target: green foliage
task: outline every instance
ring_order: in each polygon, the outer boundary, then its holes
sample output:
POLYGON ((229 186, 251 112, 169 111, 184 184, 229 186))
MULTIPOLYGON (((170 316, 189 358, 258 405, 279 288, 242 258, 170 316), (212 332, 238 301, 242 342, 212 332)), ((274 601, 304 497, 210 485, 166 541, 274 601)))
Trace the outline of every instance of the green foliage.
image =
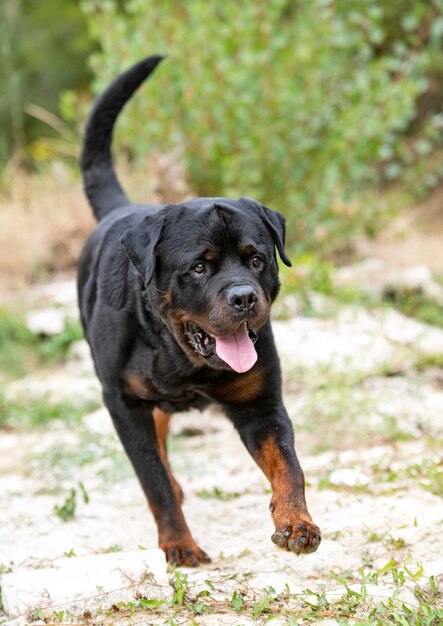
POLYGON ((144 598, 140 598, 139 603, 140 607, 144 610, 156 610, 162 607, 166 602, 165 600, 153 599, 144 598))
POLYGON ((443 307, 440 303, 424 294, 419 290, 397 290, 386 294, 385 300, 406 316, 413 317, 425 323, 443 328, 443 307))
POLYGON ((113 446, 101 436, 85 430, 81 433, 77 444, 58 444, 46 450, 34 458, 33 463, 34 470, 46 474, 50 474, 52 478, 60 482, 75 478, 79 468, 95 464, 99 461, 103 461, 90 469, 92 470, 105 488, 109 485, 133 476, 133 470, 126 456, 118 446, 113 446))
MULTIPOLYGON (((75 488, 71 488, 70 492, 69 494, 61 505, 56 505, 53 507, 53 511, 61 520, 65 522, 70 521, 75 518, 75 515, 77 507, 77 497, 78 493, 75 488)), ((82 482, 78 482, 78 486, 80 493, 82 499, 85 504, 89 503, 90 499, 82 482)))
POLYGON ((44 426, 54 420, 59 419, 68 423, 78 422, 81 417, 87 413, 97 408, 96 403, 90 402, 83 402, 79 404, 74 404, 67 401, 53 402, 44 397, 29 397, 22 399, 12 399, 5 394, 0 386, 0 428, 5 427, 23 429, 44 426))
POLYGON ((76 490, 72 488, 69 494, 65 500, 62 505, 55 505, 53 509, 54 513, 63 521, 66 522, 71 520, 75 518, 76 504, 76 490))
POLYGON ((70 346, 76 341, 83 339, 83 331, 79 323, 75 320, 71 318, 66 318, 62 332, 48 337, 39 338, 39 345, 38 349, 39 355, 43 361, 48 363, 61 361, 67 357, 70 346))
POLYGON ((77 556, 74 550, 75 549, 72 549, 64 553, 64 556, 67 558, 75 558, 77 556))
POLYGON ((375 467, 376 475, 375 475, 377 482, 389 483, 399 481, 407 482, 415 484, 437 496, 443 497, 443 456, 436 460, 426 459, 418 463, 411 464, 405 467, 393 470, 389 467, 385 468, 378 466, 375 467))
POLYGON ((120 545, 116 544, 111 544, 111 545, 104 549, 103 552, 104 553, 115 553, 120 552, 122 551, 122 547, 120 545))
POLYGON ((234 591, 232 596, 231 603, 232 606, 237 613, 243 609, 243 598, 241 594, 240 594, 236 591, 234 591))
POLYGON ((67 357, 71 344, 83 338, 83 332, 78 322, 72 319, 66 318, 63 332, 52 336, 37 336, 28 329, 24 318, 20 313, 6 309, 0 309, 0 374, 9 379, 23 376, 37 366, 52 365, 62 361, 67 357))
MULTIPOLYGON (((192 0, 185 3, 127 0, 122 11, 114 1, 83 0, 91 30, 103 50, 92 58, 96 91, 123 69, 151 52, 169 55, 147 88, 141 91, 120 123, 120 134, 127 148, 144 155, 147 145, 181 152, 186 163, 189 183, 198 195, 249 195, 283 212, 290 221, 290 243, 297 249, 333 250, 352 234, 375 231, 380 221, 377 201, 362 207, 350 199, 367 186, 381 180, 396 180, 416 162, 432 153, 441 142, 439 106, 418 116, 417 101, 427 88, 427 77, 440 70, 443 10, 441 0, 396 0, 388 4, 379 0, 315 0, 303 3, 292 0, 261 0, 251 3, 226 2, 221 3, 192 0), (407 133, 414 127, 414 141, 406 141, 407 133)), ((443 172, 432 172, 436 180, 443 172)))
POLYGON ((215 499, 225 501, 229 501, 238 498, 241 494, 237 492, 231 492, 225 491, 216 486, 214 486, 211 490, 205 489, 197 492, 197 496, 203 499, 215 499))
POLYGON ((58 0, 46 0, 40 3, 33 0, 3 0, 0 4, 0 91, 2 95, 0 102, 0 167, 15 150, 20 151, 42 135, 52 134, 47 125, 26 114, 28 104, 35 104, 57 113, 59 93, 65 89, 86 89, 91 76, 85 60, 94 47, 88 34, 84 16, 80 10, 78 0, 64 0, 62 12, 58 0))
POLYGON ((7 377, 10 378, 21 376, 26 372, 26 364, 33 365, 30 361, 34 361, 34 357, 37 347, 37 341, 35 337, 28 329, 22 317, 6 309, 0 309, 0 372, 7 377))
POLYGON ((183 606, 185 602, 185 596, 188 590, 189 585, 187 575, 181 573, 177 568, 174 572, 174 578, 172 584, 174 591, 172 600, 172 604, 176 606, 183 606))

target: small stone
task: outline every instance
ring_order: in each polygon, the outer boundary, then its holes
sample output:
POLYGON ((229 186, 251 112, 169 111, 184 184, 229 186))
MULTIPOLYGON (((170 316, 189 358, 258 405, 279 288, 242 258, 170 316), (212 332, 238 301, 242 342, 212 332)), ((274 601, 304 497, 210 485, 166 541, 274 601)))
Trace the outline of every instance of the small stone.
POLYGON ((61 309, 50 308, 29 312, 26 316, 26 325, 31 332, 37 335, 42 335, 51 336, 59 334, 64 330, 66 312, 61 309))

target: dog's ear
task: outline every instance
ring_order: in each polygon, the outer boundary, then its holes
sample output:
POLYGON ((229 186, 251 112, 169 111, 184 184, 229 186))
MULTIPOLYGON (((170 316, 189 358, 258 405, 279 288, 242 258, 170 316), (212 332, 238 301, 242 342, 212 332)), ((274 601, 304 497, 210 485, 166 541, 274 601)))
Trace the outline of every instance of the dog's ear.
POLYGON ((156 246, 161 236, 164 220, 164 215, 153 214, 148 216, 140 223, 126 230, 120 240, 128 258, 142 278, 145 288, 149 285, 155 270, 155 261, 156 263, 155 250, 156 246))
POLYGON ((262 214, 262 218, 272 235, 274 240, 275 245, 284 264, 290 267, 292 264, 284 249, 285 245, 285 223, 286 221, 284 217, 280 212, 271 209, 263 205, 260 205, 262 214))
POLYGON ((292 264, 284 249, 285 243, 285 218, 280 212, 271 209, 249 198, 240 198, 239 201, 243 206, 245 205, 252 206, 258 212, 271 234, 281 259, 286 266, 292 266, 292 264))
POLYGON ((284 249, 285 243, 285 218, 280 212, 271 209, 248 197, 242 197, 234 200, 221 199, 221 202, 216 202, 214 206, 224 206, 234 210, 250 211, 251 209, 257 212, 270 232, 281 259, 289 268, 292 264, 284 249))

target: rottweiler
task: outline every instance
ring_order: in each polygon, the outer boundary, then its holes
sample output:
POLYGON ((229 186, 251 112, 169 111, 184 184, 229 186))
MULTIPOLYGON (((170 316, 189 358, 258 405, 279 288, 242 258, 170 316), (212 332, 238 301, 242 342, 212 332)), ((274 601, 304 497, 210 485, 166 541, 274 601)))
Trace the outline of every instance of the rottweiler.
POLYGON ((104 402, 143 489, 158 527, 159 543, 170 563, 192 566, 211 561, 193 539, 182 512, 183 493, 169 466, 167 454, 168 425, 173 412, 219 404, 236 429, 246 447, 273 487, 270 507, 275 527, 272 542, 297 554, 315 552, 321 541, 321 532, 312 520, 305 501, 304 476, 295 452, 293 429, 282 401, 281 371, 270 324, 270 308, 280 289, 276 251, 284 264, 291 265, 284 248, 285 220, 281 214, 247 197, 235 199, 204 197, 169 205, 131 204, 119 183, 114 170, 111 151, 113 127, 120 110, 145 79, 152 73, 163 57, 152 55, 118 76, 96 100, 87 121, 81 160, 84 189, 98 222, 86 244, 79 263, 78 284, 81 319, 102 387, 104 402))

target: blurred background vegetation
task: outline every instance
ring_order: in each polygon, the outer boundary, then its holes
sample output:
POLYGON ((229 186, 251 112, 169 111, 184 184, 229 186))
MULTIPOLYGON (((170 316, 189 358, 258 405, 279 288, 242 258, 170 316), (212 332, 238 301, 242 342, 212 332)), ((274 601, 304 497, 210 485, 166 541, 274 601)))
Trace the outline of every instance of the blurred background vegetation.
MULTIPOLYGON (((149 54, 164 53, 168 57, 118 121, 117 143, 119 155, 139 174, 136 189, 156 167, 147 168, 146 153, 154 154, 157 165, 166 153, 181 165, 185 194, 251 196, 284 213, 289 221, 289 243, 295 253, 331 258, 347 252, 355 235, 374 236, 387 222, 398 199, 405 205, 425 196, 443 180, 443 0, 257 0, 245 3, 195 0, 179 3, 168 0, 62 0, 3 0, 0 6, 0 152, 2 211, 14 210, 2 223, 15 221, 18 209, 36 213, 35 224, 40 223, 50 204, 57 207, 56 230, 63 233, 63 240, 83 239, 82 223, 91 226, 86 208, 78 209, 80 192, 70 198, 66 186, 77 179, 76 164, 83 122, 93 95, 127 66, 149 54), (69 213, 69 228, 63 230, 60 212, 69 213), (43 207, 36 209, 35 196, 43 198, 43 207), (396 203, 389 195, 396 189, 396 203)), ((67 255, 46 231, 35 247, 44 248, 58 269, 74 262, 80 243, 67 255)), ((28 275, 38 277, 38 263, 28 260, 28 275)))

